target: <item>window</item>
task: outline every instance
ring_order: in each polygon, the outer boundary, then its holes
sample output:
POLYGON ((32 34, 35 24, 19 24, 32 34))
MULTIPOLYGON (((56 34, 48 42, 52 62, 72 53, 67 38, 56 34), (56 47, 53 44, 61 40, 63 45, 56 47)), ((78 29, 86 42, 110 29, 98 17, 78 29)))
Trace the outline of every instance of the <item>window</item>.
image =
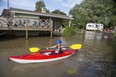
POLYGON ((88 27, 91 27, 91 25, 88 25, 88 27))

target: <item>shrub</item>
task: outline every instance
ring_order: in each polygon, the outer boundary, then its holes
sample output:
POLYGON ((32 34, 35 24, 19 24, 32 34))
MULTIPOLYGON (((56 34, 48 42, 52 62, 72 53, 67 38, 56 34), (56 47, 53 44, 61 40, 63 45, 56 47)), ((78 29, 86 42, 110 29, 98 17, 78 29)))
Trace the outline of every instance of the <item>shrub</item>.
POLYGON ((74 30, 70 27, 66 27, 64 31, 63 30, 63 35, 68 36, 73 35, 74 34, 74 30))
POLYGON ((116 32, 115 33, 114 31, 113 36, 116 36, 116 32))

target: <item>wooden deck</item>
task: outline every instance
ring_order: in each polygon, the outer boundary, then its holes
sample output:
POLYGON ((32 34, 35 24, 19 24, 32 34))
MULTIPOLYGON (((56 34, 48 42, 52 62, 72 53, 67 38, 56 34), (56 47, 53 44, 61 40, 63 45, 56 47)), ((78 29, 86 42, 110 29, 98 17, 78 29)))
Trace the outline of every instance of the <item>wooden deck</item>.
POLYGON ((0 30, 18 30, 23 31, 21 30, 26 31, 26 38, 28 38, 28 31, 35 31, 33 30, 38 31, 50 31, 51 32, 51 36, 52 38, 53 25, 53 21, 50 19, 43 20, 41 19, 36 19, 22 18, 11 18, 7 19, 7 18, 0 17, 0 30))
POLYGON ((8 28, 0 28, 0 30, 19 30, 23 31, 21 30, 26 31, 24 30, 35 31, 33 30, 38 31, 52 31, 52 28, 30 28, 32 27, 26 28, 24 27, 20 28, 14 27, 10 28, 6 27, 8 28))
POLYGON ((4 29, 8 30, 6 29, 11 30, 44 30, 42 31, 47 30, 49 30, 47 31, 52 30, 53 26, 53 21, 50 19, 45 19, 47 20, 43 19, 45 20, 41 19, 36 19, 22 18, 11 18, 7 19, 7 18, 0 17, 0 29, 1 29, 5 30, 4 29))

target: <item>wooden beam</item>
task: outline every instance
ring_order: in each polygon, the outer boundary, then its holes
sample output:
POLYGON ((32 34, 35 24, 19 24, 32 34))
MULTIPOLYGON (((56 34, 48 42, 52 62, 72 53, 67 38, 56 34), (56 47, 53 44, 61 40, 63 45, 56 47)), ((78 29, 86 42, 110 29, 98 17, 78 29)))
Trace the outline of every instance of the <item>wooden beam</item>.
MULTIPOLYGON (((28 39, 28 29, 26 29, 26 39, 28 39)), ((27 17, 27 21, 26 25, 27 23, 26 28, 28 28, 28 19, 27 17)))
POLYGON ((54 37, 53 36, 53 31, 51 31, 50 38, 54 37))
POLYGON ((71 25, 71 21, 69 21, 69 28, 71 25))
POLYGON ((28 30, 26 30, 26 39, 28 39, 28 30))
POLYGON ((50 38, 51 37, 52 39, 53 33, 53 20, 50 18, 51 30, 50 38))

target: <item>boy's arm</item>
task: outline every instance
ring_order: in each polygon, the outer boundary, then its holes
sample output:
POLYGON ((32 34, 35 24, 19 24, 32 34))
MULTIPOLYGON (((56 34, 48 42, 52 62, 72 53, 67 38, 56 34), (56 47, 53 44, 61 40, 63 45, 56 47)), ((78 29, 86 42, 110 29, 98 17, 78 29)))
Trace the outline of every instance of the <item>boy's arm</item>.
POLYGON ((47 49, 51 48, 55 48, 56 46, 57 45, 53 45, 55 46, 47 47, 47 49))

